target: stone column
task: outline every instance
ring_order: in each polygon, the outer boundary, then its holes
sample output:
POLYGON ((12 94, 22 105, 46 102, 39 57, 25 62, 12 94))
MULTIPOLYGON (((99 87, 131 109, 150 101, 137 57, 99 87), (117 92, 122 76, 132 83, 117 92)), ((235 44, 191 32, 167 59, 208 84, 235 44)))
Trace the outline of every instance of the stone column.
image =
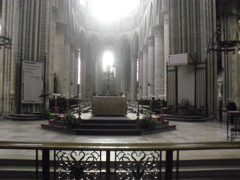
POLYGON ((71 58, 70 56, 69 67, 69 81, 70 85, 69 92, 70 96, 78 95, 77 94, 77 92, 75 95, 74 91, 76 85, 77 86, 76 82, 74 80, 74 73, 75 67, 73 62, 75 61, 75 55, 76 47, 74 43, 71 43, 70 48, 70 54, 71 58))
MULTIPOLYGON (((3 68, 4 60, 4 53, 2 53, 4 52, 0 53, 0 87, 1 91, 0 92, 0 96, 3 97, 5 96, 4 85, 4 81, 5 83, 4 79, 3 74, 4 76, 4 66, 3 68)), ((2 114, 4 113, 5 101, 4 103, 5 98, 0 98, 0 115, 4 116, 6 114, 2 114)), ((5 26, 5 20, 6 12, 5 8, 2 8, 2 18, 1 16, 2 20, 1 22, 3 27, 4 24, 5 26)), ((7 0, 3 0, 2 3, 2 7, 5 7, 6 1, 7 0)))
MULTIPOLYGON (((13 28, 12 26, 13 32, 12 31, 13 36, 12 39, 12 44, 14 44, 14 46, 12 46, 11 55, 12 56, 11 61, 11 72, 10 97, 10 108, 8 112, 15 113, 17 113, 17 104, 19 100, 20 102, 20 98, 18 96, 18 101, 15 101, 18 94, 21 95, 20 90, 21 92, 21 90, 15 87, 20 85, 21 84, 17 83, 19 79, 19 75, 16 70, 16 62, 19 62, 20 57, 19 46, 19 27, 20 21, 19 23, 20 6, 20 2, 21 1, 17 0, 15 2, 14 0, 13 17, 13 28), (18 89, 19 92, 16 92, 16 89, 18 89)), ((20 61, 19 65, 21 63, 20 61)))
POLYGON ((158 25, 153 27, 153 31, 155 36, 155 96, 157 97, 160 95, 165 95, 165 83, 166 85, 165 80, 166 75, 165 71, 164 52, 164 38, 163 27, 162 25, 158 25))
POLYGON ((96 77, 97 75, 96 80, 97 80, 96 85, 97 95, 103 94, 102 93, 102 53, 98 53, 97 60, 97 72, 96 77))
POLYGON ((165 9, 161 11, 162 14, 164 18, 164 33, 163 31, 164 35, 164 68, 165 72, 164 83, 165 81, 164 86, 164 93, 167 97, 167 81, 166 77, 167 78, 166 74, 167 74, 166 70, 166 66, 169 62, 170 48, 170 40, 169 33, 170 35, 169 24, 169 10, 167 9, 165 9))
POLYGON ((122 91, 125 97, 126 95, 126 90, 125 92, 126 88, 126 84, 125 73, 125 69, 126 59, 121 59, 121 93, 122 91))
POLYGON ((86 61, 87 55, 86 53, 82 53, 80 54, 81 60, 81 77, 80 92, 82 100, 85 100, 86 93, 85 95, 86 87, 86 61))
POLYGON ((155 94, 155 55, 154 53, 155 49, 154 44, 155 44, 154 40, 154 36, 149 36, 148 39, 148 97, 150 96, 154 96, 155 94))
POLYGON ((143 94, 143 52, 141 51, 140 50, 138 54, 139 62, 139 97, 142 98, 143 94))
POLYGON ((62 92, 65 96, 68 100, 69 99, 70 93, 69 87, 70 85, 71 80, 69 75, 70 67, 71 58, 70 51, 70 37, 69 35, 65 35, 64 44, 64 56, 62 69, 63 81, 62 88, 63 86, 62 92))
MULTIPOLYGON (((44 75, 45 83, 45 90, 44 88, 45 93, 51 93, 54 92, 49 90, 49 86, 50 78, 49 80, 50 75, 47 67, 50 65, 50 61, 53 59, 50 59, 49 53, 50 47, 50 41, 51 35, 50 37, 51 29, 51 12, 52 8, 51 1, 45 1, 45 8, 44 10, 46 14, 45 19, 44 21, 47 26, 45 28, 45 36, 42 36, 42 37, 44 40, 44 48, 45 64, 46 69, 45 70, 45 77, 44 75)), ((45 108, 48 108, 49 106, 49 98, 45 98, 45 108)))
POLYGON ((61 22, 57 22, 56 27, 55 45, 54 50, 54 72, 56 73, 57 85, 57 92, 54 93, 59 93, 62 97, 63 93, 63 83, 64 77, 62 73, 62 69, 64 65, 63 66, 64 56, 64 37, 66 26, 67 25, 61 22))
POLYGON ((136 55, 132 57, 131 60, 131 102, 134 102, 136 99, 136 65, 137 55, 136 55))
MULTIPOLYGON (((228 53, 227 70, 228 71, 225 71, 227 77, 227 81, 225 84, 227 88, 226 92, 228 95, 227 99, 228 98, 232 98, 230 99, 234 100, 238 107, 239 107, 240 103, 240 86, 239 88, 240 76, 239 70, 240 64, 240 58, 239 49, 237 52, 233 53, 228 53)), ((227 36, 226 40, 236 41, 239 37, 239 25, 238 27, 239 16, 237 15, 239 11, 238 12, 235 8, 231 8, 234 10, 232 10, 234 14, 230 16, 229 14, 228 18, 228 22, 227 26, 228 28, 227 33, 226 37, 227 36)))
POLYGON ((145 45, 143 47, 143 87, 142 85, 143 91, 143 95, 144 99, 146 96, 148 99, 148 47, 149 46, 145 45))
MULTIPOLYGON (((54 73, 56 73, 54 66, 55 66, 54 60, 55 52, 55 45, 56 27, 56 22, 58 18, 59 9, 57 7, 53 6, 52 8, 51 17, 50 35, 49 44, 49 62, 47 68, 49 76, 48 77, 48 83, 49 81, 48 88, 48 92, 56 93, 54 91, 54 73)), ((51 98, 53 98, 52 96, 51 98)))
POLYGON ((76 45, 75 43, 75 47, 73 59, 73 68, 72 66, 73 72, 73 81, 72 79, 73 83, 73 95, 76 96, 78 92, 78 64, 79 52, 76 46, 76 45))
POLYGON ((99 79, 99 64, 98 60, 96 60, 95 65, 95 86, 93 90, 93 91, 98 94, 99 93, 98 88, 99 90, 99 82, 100 84, 99 79))
POLYGON ((115 91, 118 96, 121 91, 121 69, 120 62, 119 58, 120 59, 118 55, 116 54, 115 55, 116 72, 116 76, 115 89, 115 91))

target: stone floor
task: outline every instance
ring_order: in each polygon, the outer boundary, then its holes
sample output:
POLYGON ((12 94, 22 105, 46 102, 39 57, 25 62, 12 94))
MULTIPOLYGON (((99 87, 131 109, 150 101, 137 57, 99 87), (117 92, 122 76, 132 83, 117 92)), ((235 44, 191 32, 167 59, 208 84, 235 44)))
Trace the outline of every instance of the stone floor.
MULTIPOLYGON (((153 134, 138 136, 81 136, 65 134, 43 129, 41 129, 41 124, 48 121, 44 120, 38 121, 14 121, 1 118, 0 121, 0 141, 16 141, 39 142, 65 142, 94 143, 106 143, 110 142, 127 143, 170 143, 207 142, 216 142, 221 141, 226 142, 227 133, 226 124, 226 120, 224 117, 221 123, 219 121, 215 120, 203 122, 182 122, 172 121, 171 123, 176 124, 176 130, 172 130, 153 134)), ((185 151, 180 153, 180 159, 195 159, 200 157, 204 159, 211 158, 240 158, 240 150, 205 150, 201 151, 185 151)), ((5 150, 0 150, 0 158, 31 158, 30 156, 31 154, 34 158, 35 152, 27 150, 5 150)), ((85 116, 89 116, 89 114, 82 114, 82 119, 85 116)))

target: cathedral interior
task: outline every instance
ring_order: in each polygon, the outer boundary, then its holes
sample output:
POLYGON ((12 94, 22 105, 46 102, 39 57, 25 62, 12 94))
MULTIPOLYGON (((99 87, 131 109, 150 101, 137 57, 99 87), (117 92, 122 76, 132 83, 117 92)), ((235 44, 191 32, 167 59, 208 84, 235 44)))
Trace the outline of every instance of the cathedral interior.
POLYGON ((123 15, 115 15, 120 6, 110 1, 105 4, 92 0, 81 0, 63 1, 59 0, 45 1, 11 1, 1 0, 1 50, 0 111, 2 115, 13 113, 40 112, 43 105, 48 108, 50 99, 54 99, 54 94, 67 99, 81 98, 83 100, 88 99, 95 95, 124 95, 130 103, 138 99, 146 99, 163 97, 170 105, 181 104, 187 101, 197 108, 204 106, 204 114, 216 116, 219 109, 224 109, 229 98, 239 106, 239 46, 239 4, 237 0, 230 1, 224 0, 198 1, 136 0, 129 4, 124 12, 119 10, 123 15), (38 68, 31 67, 27 68, 32 61, 38 68), (47 98, 39 98, 39 95, 48 95, 47 98), (115 9, 110 5, 115 5, 115 9))
MULTIPOLYGON (((63 142, 100 142, 139 143, 146 142, 150 144, 162 142, 166 143, 183 142, 199 142, 208 141, 212 142, 226 140, 226 123, 228 131, 233 122, 227 115, 226 111, 239 110, 240 104, 240 0, 123 0, 119 1, 105 0, 0 0, 0 135, 0 141, 16 140, 31 141, 33 137, 37 142, 41 140, 63 142), (121 137, 104 137, 94 138, 89 136, 73 137, 46 131, 39 128, 40 121, 25 122, 3 121, 4 117, 13 114, 39 113, 46 109, 51 109, 55 105, 57 99, 64 99, 68 103, 73 101, 90 102, 95 97, 122 97, 126 98, 128 105, 145 100, 150 101, 159 100, 167 103, 166 107, 171 106, 175 112, 178 107, 188 104, 194 108, 194 113, 201 111, 202 117, 211 117, 215 121, 209 121, 204 124, 196 124, 180 122, 175 122, 179 130, 168 133, 129 138, 121 137), (229 102, 234 103, 234 109, 228 108, 229 102), (33 135, 24 134, 24 130, 33 135)), ((238 157, 239 146, 224 145, 215 149, 227 148, 221 153, 210 152, 204 154, 203 151, 194 157, 205 156, 218 158, 225 155, 233 159, 238 157)), ((1 151, 0 156, 17 156, 9 151, 1 151)), ((22 157, 29 155, 22 151, 22 157)), ((184 158, 188 158, 190 154, 184 154, 184 158)), ((0 146, 5 149, 4 142, 0 146)), ((239 166, 237 175, 239 178, 239 166)), ((169 177, 165 179, 173 179, 169 177)))

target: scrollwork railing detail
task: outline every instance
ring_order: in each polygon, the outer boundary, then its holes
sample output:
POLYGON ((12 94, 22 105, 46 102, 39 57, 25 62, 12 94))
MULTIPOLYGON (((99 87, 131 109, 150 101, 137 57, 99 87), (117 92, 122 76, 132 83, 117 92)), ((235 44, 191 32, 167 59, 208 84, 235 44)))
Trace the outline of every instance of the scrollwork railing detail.
POLYGON ((134 178, 135 180, 146 179, 158 179, 161 175, 161 151, 118 151, 117 150, 115 159, 116 167, 116 175, 117 179, 125 180, 126 179, 130 179, 134 178))
POLYGON ((59 150, 61 151, 57 151, 55 155, 56 159, 56 166, 57 178, 60 179, 72 179, 79 180, 80 178, 87 179, 102 179, 100 178, 101 170, 101 163, 100 165, 101 159, 101 151, 65 151, 59 150))

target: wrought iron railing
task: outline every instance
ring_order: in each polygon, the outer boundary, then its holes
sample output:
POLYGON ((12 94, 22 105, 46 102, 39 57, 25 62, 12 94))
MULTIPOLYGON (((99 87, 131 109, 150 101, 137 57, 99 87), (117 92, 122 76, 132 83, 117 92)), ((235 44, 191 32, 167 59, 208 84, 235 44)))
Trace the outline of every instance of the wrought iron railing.
POLYGON ((164 180, 179 179, 179 156, 181 151, 190 150, 221 150, 240 149, 240 142, 212 142, 190 143, 111 143, 73 143, 51 142, 22 142, 0 141, 0 151, 4 151, 5 149, 26 150, 31 150, 36 151, 36 179, 42 178, 43 180, 56 179, 74 179, 78 180, 82 179, 117 180, 130 179, 135 180, 146 179, 166 179, 164 180), (39 167, 39 160, 42 160, 42 167, 39 167), (176 157, 173 161, 174 152, 176 152, 176 157), (50 165, 53 160, 53 167, 50 165), (39 176, 39 171, 42 174, 39 176))

